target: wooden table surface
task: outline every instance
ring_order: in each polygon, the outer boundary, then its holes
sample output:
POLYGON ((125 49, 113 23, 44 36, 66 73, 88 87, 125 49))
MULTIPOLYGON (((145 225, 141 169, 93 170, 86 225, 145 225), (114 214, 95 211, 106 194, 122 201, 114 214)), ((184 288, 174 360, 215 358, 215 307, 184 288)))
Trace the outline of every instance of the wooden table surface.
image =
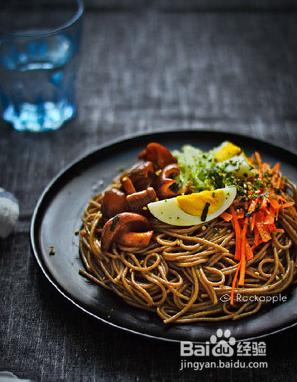
POLYGON ((45 134, 15 133, 10 126, 0 121, 0 185, 16 194, 20 202, 21 214, 16 233, 8 239, 0 242, 0 370, 9 370, 24 378, 30 378, 36 381, 203 381, 296 381, 297 365, 297 329, 292 329, 266 339, 269 369, 238 370, 234 369, 179 373, 179 345, 152 341, 111 328, 83 315, 57 294, 42 275, 30 251, 29 228, 32 211, 43 188, 68 162, 104 143, 127 134, 144 132, 162 128, 183 129, 187 128, 231 131, 257 137, 297 152, 297 25, 296 10, 289 0, 281 11, 274 8, 208 9, 207 2, 200 1, 203 7, 168 8, 169 1, 162 7, 111 8, 91 6, 85 15, 77 93, 79 108, 78 117, 57 132, 45 134))

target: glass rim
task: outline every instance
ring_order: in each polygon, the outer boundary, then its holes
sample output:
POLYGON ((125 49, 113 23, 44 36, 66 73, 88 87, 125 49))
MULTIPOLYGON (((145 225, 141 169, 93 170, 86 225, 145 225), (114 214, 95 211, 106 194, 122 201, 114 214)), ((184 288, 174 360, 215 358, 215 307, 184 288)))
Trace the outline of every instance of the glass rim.
POLYGON ((28 31, 29 32, 17 31, 0 34, 0 40, 11 39, 36 39, 54 35, 60 32, 69 28, 79 21, 84 12, 84 4, 83 0, 74 0, 76 4, 77 8, 74 14, 66 21, 62 24, 48 29, 35 31, 35 33, 28 31))

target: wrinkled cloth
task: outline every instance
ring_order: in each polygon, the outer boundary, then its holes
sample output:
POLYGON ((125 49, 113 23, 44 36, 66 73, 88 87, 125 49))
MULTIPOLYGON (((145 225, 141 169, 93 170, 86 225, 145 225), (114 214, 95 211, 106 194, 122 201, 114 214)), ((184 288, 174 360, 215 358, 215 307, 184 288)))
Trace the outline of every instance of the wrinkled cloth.
POLYGON ((29 382, 33 382, 33 381, 26 379, 21 379, 19 378, 14 374, 10 372, 6 371, 0 371, 0 382, 11 382, 16 381, 29 382))
POLYGON ((13 194, 4 190, 3 188, 0 188, 0 238, 5 238, 10 235, 13 231, 17 223, 19 216, 19 206, 18 201, 13 194))

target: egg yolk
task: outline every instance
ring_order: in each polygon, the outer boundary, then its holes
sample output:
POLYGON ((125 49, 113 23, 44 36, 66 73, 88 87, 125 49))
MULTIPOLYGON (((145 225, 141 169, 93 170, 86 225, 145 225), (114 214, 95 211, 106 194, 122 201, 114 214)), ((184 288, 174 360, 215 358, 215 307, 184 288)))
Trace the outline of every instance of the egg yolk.
POLYGON ((213 191, 203 191, 198 193, 194 193, 187 195, 182 195, 177 197, 177 202, 180 208, 185 212, 191 215, 197 216, 201 216, 207 202, 209 205, 208 210, 208 214, 211 214, 215 212, 224 204, 225 198, 225 194, 224 190, 215 190, 213 191))
POLYGON ((223 144, 214 155, 214 157, 217 162, 221 162, 229 159, 236 155, 240 154, 242 150, 241 149, 241 148, 237 146, 230 142, 227 142, 223 144))

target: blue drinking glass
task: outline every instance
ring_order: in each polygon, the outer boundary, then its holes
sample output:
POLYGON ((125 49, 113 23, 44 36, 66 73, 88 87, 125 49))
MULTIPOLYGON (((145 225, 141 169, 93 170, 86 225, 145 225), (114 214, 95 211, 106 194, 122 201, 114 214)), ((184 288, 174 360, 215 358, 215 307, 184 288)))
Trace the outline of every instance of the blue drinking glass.
POLYGON ((78 68, 79 48, 81 29, 81 21, 84 9, 82 0, 38 0, 27 2, 15 0, 5 7, 0 5, 0 25, 10 25, 10 30, 0 31, 0 110, 2 118, 19 131, 41 132, 59 129, 64 122, 74 117, 76 113, 75 90, 75 81, 78 68))

